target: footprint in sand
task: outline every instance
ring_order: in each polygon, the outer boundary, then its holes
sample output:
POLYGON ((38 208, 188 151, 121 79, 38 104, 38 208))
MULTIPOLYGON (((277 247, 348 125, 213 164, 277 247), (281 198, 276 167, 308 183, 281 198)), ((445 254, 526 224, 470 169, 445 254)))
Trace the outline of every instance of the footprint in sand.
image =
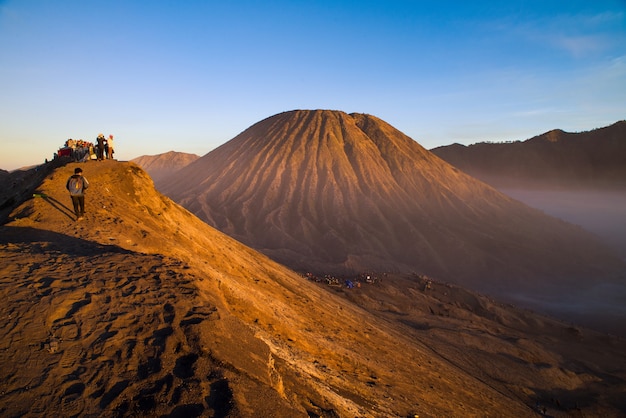
POLYGON ((70 320, 62 323, 58 323, 58 322, 54 324, 55 331, 55 335, 57 335, 61 340, 66 341, 72 341, 77 339, 80 334, 80 330, 78 326, 74 320, 70 320))
POLYGON ((83 352, 83 347, 77 344, 73 344, 75 345, 71 345, 64 350, 63 356, 58 364, 63 368, 71 368, 81 363, 83 352))
POLYGON ((47 320, 55 326, 59 323, 63 323, 66 319, 70 319, 75 314, 83 307, 90 304, 92 301, 91 293, 87 292, 80 296, 77 294, 66 296, 55 308, 53 312, 49 316, 47 320))
POLYGON ((196 325, 213 316, 212 320, 213 319, 219 319, 219 315, 216 308, 212 306, 197 306, 190 310, 180 322, 180 326, 184 327, 188 325, 196 325))
POLYGON ((175 312, 174 308, 170 303, 166 303, 164 306, 164 311, 163 316, 164 322, 171 325, 174 320, 175 316, 175 312))
POLYGON ((146 360, 146 361, 139 364, 137 370, 137 374, 140 380, 143 380, 154 374, 159 373, 162 369, 162 364, 161 359, 157 357, 153 357, 146 360))
POLYGON ((34 284, 34 287, 37 291, 41 297, 50 295, 53 289, 51 287, 52 283, 53 283, 57 280, 56 278, 48 277, 44 277, 40 279, 34 284))
POLYGON ((101 409, 104 409, 114 400, 126 389, 129 384, 129 380, 122 380, 114 384, 102 397, 99 403, 101 409))
POLYGON ((165 351, 166 341, 168 337, 172 335, 174 331, 171 325, 163 328, 158 329, 153 332, 152 336, 146 339, 147 344, 149 341, 149 345, 156 347, 159 354, 165 351))
POLYGON ((191 353, 180 357, 176 360, 176 364, 174 368, 174 375, 179 378, 184 379, 193 377, 195 374, 195 369, 194 365, 197 360, 199 356, 195 353, 191 353))
POLYGON ((79 415, 83 412, 85 406, 85 402, 82 395, 85 389, 85 384, 78 382, 70 385, 65 391, 62 397, 61 403, 62 409, 66 417, 75 417, 79 415))
POLYGON ((41 397, 37 397, 39 398, 35 399, 30 408, 29 414, 33 414, 36 416, 42 416, 40 417, 46 416, 45 412, 50 408, 49 402, 50 403, 49 399, 41 397))

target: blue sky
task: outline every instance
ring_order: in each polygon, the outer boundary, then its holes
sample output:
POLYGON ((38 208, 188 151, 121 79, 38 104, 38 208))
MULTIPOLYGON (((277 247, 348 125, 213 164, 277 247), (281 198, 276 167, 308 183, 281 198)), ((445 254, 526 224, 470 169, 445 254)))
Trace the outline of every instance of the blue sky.
POLYGON ((568 1, 298 1, 88 1, 0 0, 0 168, 10 170, 44 161, 69 138, 94 140, 99 132, 116 135, 117 157, 123 160, 175 150, 203 155, 260 120, 281 112, 296 109, 330 109, 371 114, 385 120, 427 148, 459 142, 523 140, 557 127, 571 132, 595 129, 626 118, 626 0, 568 1))

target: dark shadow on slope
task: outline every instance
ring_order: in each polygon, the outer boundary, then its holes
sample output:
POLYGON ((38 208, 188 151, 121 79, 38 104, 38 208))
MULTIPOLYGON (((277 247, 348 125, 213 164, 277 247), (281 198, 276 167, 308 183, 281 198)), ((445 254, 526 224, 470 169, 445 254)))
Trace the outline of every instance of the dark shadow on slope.
POLYGON ((205 397, 205 401, 209 407, 213 410, 213 416, 216 418, 222 418, 229 417, 233 411, 234 400, 233 397, 233 392, 230 386, 228 379, 225 378, 220 371, 216 371, 209 376, 215 379, 210 385, 210 392, 209 396, 205 397))
POLYGON ((60 212, 71 220, 74 220, 74 214, 73 210, 56 199, 50 196, 40 193, 34 193, 33 196, 35 198, 41 198, 52 206, 52 207, 60 212))
POLYGON ((56 232, 27 227, 0 226, 0 245, 13 244, 29 244, 30 251, 37 252, 37 248, 42 253, 48 251, 58 251, 73 256, 87 256, 100 255, 106 253, 132 254, 136 252, 127 250, 115 245, 105 245, 62 234, 56 232))
POLYGON ((33 194, 37 188, 47 176, 53 173, 55 169, 66 165, 72 161, 67 158, 58 158, 49 162, 27 170, 16 170, 1 178, 0 183, 0 224, 5 224, 8 220, 8 216, 14 209, 27 200, 33 197, 33 194))

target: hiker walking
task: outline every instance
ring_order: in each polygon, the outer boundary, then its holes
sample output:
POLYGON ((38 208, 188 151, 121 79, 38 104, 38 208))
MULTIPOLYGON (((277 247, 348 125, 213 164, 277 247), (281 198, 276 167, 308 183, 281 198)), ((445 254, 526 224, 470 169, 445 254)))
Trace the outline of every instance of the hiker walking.
POLYGON ((70 193, 75 213, 77 217, 77 221, 83 219, 85 211, 84 191, 89 187, 89 183, 85 177, 83 177, 81 167, 76 167, 73 174, 67 181, 66 188, 70 193))

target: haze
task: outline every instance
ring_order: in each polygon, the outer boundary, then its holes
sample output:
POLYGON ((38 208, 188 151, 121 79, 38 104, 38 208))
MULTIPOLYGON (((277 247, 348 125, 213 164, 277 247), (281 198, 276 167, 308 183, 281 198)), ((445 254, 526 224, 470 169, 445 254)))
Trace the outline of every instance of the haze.
POLYGON ((516 188, 518 189, 501 189, 504 193, 533 207, 539 208, 548 214, 578 225, 596 234, 617 250, 622 257, 626 260, 626 193, 622 190, 586 190, 582 189, 570 190, 541 190, 516 188))

